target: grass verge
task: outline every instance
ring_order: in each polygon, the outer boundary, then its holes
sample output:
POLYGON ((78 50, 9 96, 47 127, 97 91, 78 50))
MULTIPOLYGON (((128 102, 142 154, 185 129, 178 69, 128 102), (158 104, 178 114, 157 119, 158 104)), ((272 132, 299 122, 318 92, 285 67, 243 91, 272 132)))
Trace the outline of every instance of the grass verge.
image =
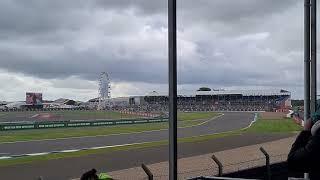
MULTIPOLYGON (((2 116, 5 117, 6 121, 9 121, 16 120, 17 117, 32 120, 40 120, 42 119, 32 118, 32 117, 37 114, 49 114, 53 115, 52 120, 78 120, 99 119, 112 119, 133 118, 138 118, 142 116, 140 116, 132 114, 125 114, 115 111, 99 111, 95 110, 91 111, 77 110, 70 111, 72 110, 61 110, 57 111, 27 111, 7 112, 1 112, 2 116)), ((43 120, 49 120, 45 118, 44 118, 43 120)))
POLYGON ((261 119, 254 123, 247 131, 250 132, 261 133, 259 132, 266 133, 285 133, 290 132, 301 131, 302 129, 302 127, 295 123, 293 121, 291 118, 284 118, 280 119, 261 119))

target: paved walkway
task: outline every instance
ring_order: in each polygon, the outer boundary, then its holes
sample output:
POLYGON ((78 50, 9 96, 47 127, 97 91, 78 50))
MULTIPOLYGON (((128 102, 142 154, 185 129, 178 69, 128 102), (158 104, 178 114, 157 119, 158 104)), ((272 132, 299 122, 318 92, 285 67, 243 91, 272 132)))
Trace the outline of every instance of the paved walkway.
MULTIPOLYGON (((287 138, 265 143, 237 148, 218 152, 214 153, 222 163, 224 166, 224 173, 233 172, 243 169, 264 165, 265 161, 263 154, 259 150, 260 147, 264 147, 265 150, 269 153, 271 157, 270 161, 272 163, 284 161, 286 160, 287 154, 295 138, 296 137, 287 138)), ((178 164, 179 179, 185 179, 188 177, 203 176, 212 176, 217 174, 218 170, 216 166, 211 158, 212 154, 206 154, 202 155, 184 158, 179 159, 178 164)), ((136 167, 132 168, 110 172, 110 175, 116 179, 127 180, 140 179, 147 179, 147 178, 141 167, 136 167)), ((155 179, 163 180, 168 179, 168 161, 147 165, 153 173, 155 179)))

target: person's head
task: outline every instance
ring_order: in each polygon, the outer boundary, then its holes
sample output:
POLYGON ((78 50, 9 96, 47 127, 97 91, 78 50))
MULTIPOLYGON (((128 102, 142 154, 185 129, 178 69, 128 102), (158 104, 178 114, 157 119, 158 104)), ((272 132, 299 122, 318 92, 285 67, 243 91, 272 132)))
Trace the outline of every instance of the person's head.
POLYGON ((314 123, 311 129, 311 133, 313 136, 319 133, 320 131, 319 132, 320 128, 320 121, 318 121, 314 123))
POLYGON ((91 170, 85 173, 81 176, 81 180, 97 180, 98 178, 97 173, 96 175, 97 170, 95 169, 91 169, 91 170))
POLYGON ((320 110, 317 110, 317 111, 311 114, 311 119, 313 123, 313 124, 320 120, 320 110))

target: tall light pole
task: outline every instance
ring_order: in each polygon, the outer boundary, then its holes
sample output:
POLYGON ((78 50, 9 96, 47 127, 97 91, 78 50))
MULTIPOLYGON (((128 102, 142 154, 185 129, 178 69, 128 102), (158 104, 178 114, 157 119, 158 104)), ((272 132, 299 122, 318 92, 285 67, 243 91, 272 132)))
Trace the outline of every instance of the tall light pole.
POLYGON ((176 0, 168 0, 168 47, 169 53, 168 51, 169 61, 169 180, 177 180, 177 43, 176 20, 176 0))
MULTIPOLYGON (((317 21, 316 14, 317 16, 316 0, 305 0, 304 25, 304 59, 305 63, 304 68, 304 82, 305 80, 304 87, 304 123, 307 124, 308 119, 309 121, 310 114, 316 112, 317 104, 317 48, 317 31, 317 24, 316 26, 317 21), (311 51, 310 49, 311 46, 311 51)), ((309 173, 304 174, 305 179, 309 179, 309 173)))
POLYGON ((317 3, 316 5, 317 0, 311 0, 311 97, 310 95, 311 102, 310 107, 311 113, 314 113, 316 111, 317 103, 317 48, 316 50, 317 46, 317 16, 316 9, 317 3))
POLYGON ((304 15, 304 117, 305 123, 310 116, 310 0, 305 0, 304 15))

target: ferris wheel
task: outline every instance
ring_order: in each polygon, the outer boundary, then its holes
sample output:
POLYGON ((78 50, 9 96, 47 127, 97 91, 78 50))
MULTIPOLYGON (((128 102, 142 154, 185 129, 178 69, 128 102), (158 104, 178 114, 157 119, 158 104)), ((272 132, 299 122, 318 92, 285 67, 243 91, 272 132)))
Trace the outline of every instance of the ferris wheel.
POLYGON ((104 72, 102 72, 99 77, 99 100, 98 109, 100 110, 105 108, 108 104, 111 97, 111 90, 110 79, 108 73, 104 72))

